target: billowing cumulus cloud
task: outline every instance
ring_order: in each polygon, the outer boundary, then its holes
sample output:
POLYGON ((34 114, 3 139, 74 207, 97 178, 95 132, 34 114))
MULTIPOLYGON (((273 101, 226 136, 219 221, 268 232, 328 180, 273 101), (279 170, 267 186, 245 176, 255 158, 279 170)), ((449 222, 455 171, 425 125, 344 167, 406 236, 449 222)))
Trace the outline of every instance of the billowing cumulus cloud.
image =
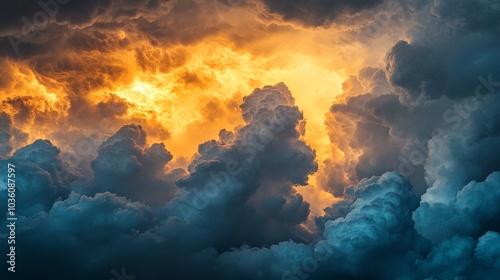
MULTIPOLYGON (((489 8, 490 3, 486 1, 477 5, 474 10, 484 10, 484 19, 481 15, 471 16, 466 4, 448 8, 441 0, 419 4, 417 11, 419 27, 409 30, 410 40, 397 42, 386 54, 384 69, 362 69, 357 77, 352 77, 344 83, 344 94, 331 108, 326 120, 330 138, 332 156, 328 159, 325 174, 321 176, 322 183, 337 195, 342 195, 342 188, 363 178, 393 170, 397 171, 409 177, 419 194, 436 181, 434 173, 446 171, 432 162, 448 160, 441 150, 448 151, 451 157, 462 157, 462 152, 453 149, 449 136, 459 133, 495 134, 495 130, 482 125, 485 121, 478 116, 483 113, 494 119, 494 113, 486 108, 496 102, 495 94, 498 90, 498 65, 494 63, 500 53, 493 47, 499 36, 493 33, 486 23, 497 24, 488 14, 498 14, 497 8, 489 8), (435 13, 436 17, 432 17, 428 11, 435 13)), ((453 183, 455 189, 473 180, 484 180, 488 174, 497 169, 494 162, 479 162, 479 153, 497 154, 494 149, 488 147, 485 140, 483 145, 478 143, 474 152, 468 153, 477 162, 456 161, 465 167, 460 171, 447 167, 447 180, 463 176, 468 177, 453 183), (468 172, 476 172, 476 175, 468 176, 468 172)), ((472 141, 481 141, 477 138, 468 138, 472 141)))
POLYGON ((178 185, 183 189, 190 192, 185 197, 181 196, 175 202, 180 204, 183 217, 204 224, 209 217, 213 227, 225 229, 225 238, 219 241, 221 248, 239 246, 243 243, 256 246, 266 245, 285 240, 309 241, 310 233, 300 224, 307 219, 309 212, 309 204, 293 189, 293 185, 306 185, 308 175, 316 171, 317 166, 314 160, 314 151, 301 140, 300 124, 303 120, 302 114, 294 104, 294 100, 285 84, 279 84, 273 87, 266 87, 247 96, 241 106, 246 125, 238 128, 234 133, 228 134, 219 141, 209 141, 199 146, 199 156, 195 158, 188 168, 190 172, 189 176, 178 181, 178 185))
POLYGON ((172 159, 172 155, 166 150, 164 143, 157 143, 153 144, 149 147, 145 147, 146 143, 146 134, 142 127, 133 125, 123 127, 115 134, 100 145, 97 157, 91 164, 94 175, 94 182, 97 192, 109 191, 134 200, 138 200, 146 202, 165 202, 171 199, 175 193, 176 189, 173 183, 171 176, 165 176, 165 165, 172 159))
POLYGON ((411 213, 417 206, 417 197, 410 192, 411 186, 403 177, 394 173, 387 173, 382 176, 365 180, 358 185, 349 188, 350 197, 344 206, 348 214, 328 217, 328 221, 324 225, 324 231, 310 246, 295 243, 283 242, 266 249, 243 248, 239 251, 225 253, 219 259, 218 264, 230 279, 240 273, 230 268, 238 267, 247 273, 247 279, 305 279, 309 277, 313 279, 331 279, 332 277, 346 279, 362 279, 366 277, 390 279, 396 278, 398 274, 405 271, 408 262, 416 257, 409 253, 416 255, 426 247, 426 242, 414 231, 411 213), (261 269, 262 263, 267 261, 276 265, 269 269, 261 269), (407 256, 396 260, 402 252, 408 252, 407 256))
MULTIPOLYGON (((20 278, 75 279, 108 279, 124 273, 144 279, 494 279, 500 272, 500 180, 499 147, 499 7, 493 0, 455 2, 436 0, 414 1, 224 1, 76 1, 51 0, 35 2, 0 3, 0 163, 16 165, 17 274, 20 278)), ((8 201, 7 172, 0 173, 0 201, 8 201)), ((8 236, 0 230, 0 243, 4 244, 8 236)), ((0 225, 4 230, 10 221, 2 218, 0 225)))
MULTIPOLYGON (((402 94, 407 101, 414 102, 423 99, 435 99, 443 95, 453 99, 474 95, 478 84, 477 77, 498 73, 498 65, 499 53, 497 47, 499 40, 498 34, 492 30, 498 30, 498 23, 497 16, 500 12, 499 8, 490 1, 482 1, 476 4, 466 1, 461 2, 455 5, 445 1, 430 1, 427 5, 418 15, 422 25, 422 29, 416 29, 411 32, 412 42, 400 41, 387 53, 387 64, 386 68, 390 83, 396 87, 403 89, 402 94), (428 13, 430 9, 434 16, 428 13)), ((487 90, 491 90, 491 85, 487 90)))
MULTIPOLYGON (((68 195, 70 191, 68 185, 73 181, 79 177, 71 172, 72 171, 67 164, 62 161, 59 155, 61 151, 48 140, 38 140, 33 143, 16 151, 10 158, 11 162, 20 169, 16 176, 18 177, 16 181, 17 191, 17 204, 19 208, 18 213, 29 217, 43 211, 48 211, 57 200, 65 199, 68 195)), ((7 201, 7 193, 2 193, 2 198, 7 201)))
POLYGON ((415 187, 414 191, 420 194, 424 192, 427 187, 424 177, 424 166, 425 160, 428 155, 427 141, 442 128, 453 124, 443 117, 443 113, 453 106, 452 101, 445 99, 428 101, 419 106, 409 106, 402 102, 395 90, 390 87, 384 73, 381 69, 366 68, 360 71, 359 77, 352 77, 344 83, 345 92, 343 97, 331 107, 326 117, 326 125, 328 129, 331 143, 331 156, 326 162, 326 170, 320 177, 322 184, 336 195, 342 196, 344 187, 357 183, 360 179, 373 176, 379 176, 386 172, 396 171, 408 177, 415 187))
POLYGON ((488 189, 488 197, 495 200, 498 183, 496 172, 499 168, 497 158, 500 153, 497 148, 498 138, 498 132, 495 128, 498 122, 496 107, 498 100, 498 95, 490 95, 477 105, 477 110, 471 112, 467 119, 462 120, 443 133, 432 138, 428 144, 430 155, 426 162, 426 179, 430 187, 422 198, 422 206, 415 212, 415 218, 418 226, 424 235, 433 240, 439 240, 457 232, 463 232, 469 234, 477 234, 489 229, 496 229, 495 222, 498 214, 496 208, 491 205, 483 210, 473 203, 479 203, 485 206, 490 204, 476 196, 483 192, 484 188, 488 189), (431 216, 447 224, 439 232, 431 229, 432 222, 428 217, 424 217, 428 211, 438 211, 443 210, 441 215, 431 216), (445 220, 444 215, 450 218, 445 220))
MULTIPOLYGON (((65 180, 58 177, 72 170, 59 155, 61 151, 46 140, 39 140, 15 152, 10 160, 23 170, 21 183, 27 189, 18 189, 20 204, 24 209, 18 213, 33 226, 19 231, 20 235, 28 239, 25 244, 35 253, 32 262, 46 250, 46 242, 38 244, 43 236, 50 236, 54 246, 53 254, 67 254, 72 251, 84 250, 83 255, 67 258, 68 271, 49 272, 46 268, 41 270, 50 275, 69 275, 92 251, 97 255, 95 263, 88 263, 98 275, 120 259, 140 274, 148 276, 144 261, 134 264, 129 257, 119 257, 120 253, 114 250, 129 248, 132 255, 155 251, 146 258, 158 258, 179 263, 177 274, 192 277, 198 273, 184 270, 190 265, 208 265, 215 260, 218 251, 249 244, 253 246, 264 246, 291 239, 300 242, 309 242, 313 235, 301 224, 309 216, 309 204, 294 190, 293 185, 307 185, 307 176, 317 170, 314 152, 301 138, 303 117, 287 87, 283 84, 256 90, 246 98, 241 106, 246 124, 232 131, 221 132, 221 139, 200 144, 199 152, 186 171, 165 169, 172 157, 163 144, 146 145, 147 135, 143 128, 137 125, 124 126, 100 145, 97 156, 91 163, 94 179, 81 178, 75 175, 65 180), (162 250, 152 250, 159 243, 162 250), (108 247, 113 242, 117 247, 108 247)), ((81 272, 82 279, 95 274, 81 272)), ((204 273, 214 273, 208 267, 204 273)))

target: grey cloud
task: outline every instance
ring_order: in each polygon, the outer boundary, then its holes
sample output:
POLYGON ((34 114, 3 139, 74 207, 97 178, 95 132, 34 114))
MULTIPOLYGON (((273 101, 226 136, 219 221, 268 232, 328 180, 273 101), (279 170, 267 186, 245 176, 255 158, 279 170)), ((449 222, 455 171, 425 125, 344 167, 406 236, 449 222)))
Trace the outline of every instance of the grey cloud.
POLYGON ((12 136, 12 122, 11 118, 8 114, 4 113, 0 113, 0 157, 4 157, 9 155, 12 150, 11 142, 12 136))
POLYGON ((382 0, 362 0, 354 1, 336 0, 332 1, 324 0, 315 0, 311 1, 301 0, 286 1, 282 0, 263 0, 263 2, 271 12, 279 13, 286 20, 294 20, 310 26, 317 26, 326 25, 346 14, 353 14, 368 9, 376 7, 382 3, 382 0))
POLYGON ((150 203, 157 202, 165 202, 172 199, 177 189, 174 184, 171 177, 169 181, 164 175, 166 165, 173 157, 166 149, 164 143, 156 143, 146 148, 146 134, 141 126, 133 125, 128 125, 123 127, 99 146, 97 158, 91 164, 94 175, 94 184, 97 192, 108 191, 138 201, 142 201, 150 203))

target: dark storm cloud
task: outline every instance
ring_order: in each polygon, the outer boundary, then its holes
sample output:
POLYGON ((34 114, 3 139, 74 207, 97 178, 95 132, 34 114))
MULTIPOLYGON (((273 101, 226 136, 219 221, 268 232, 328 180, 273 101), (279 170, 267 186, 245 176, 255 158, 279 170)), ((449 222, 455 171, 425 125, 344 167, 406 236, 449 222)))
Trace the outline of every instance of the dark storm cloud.
MULTIPOLYGON (((303 225, 309 214, 309 205, 294 189, 294 185, 307 185, 308 176, 317 170, 314 151, 302 140, 304 119, 289 90, 282 84, 258 89, 245 98, 241 107, 244 123, 233 131, 222 130, 218 139, 202 143, 187 170, 168 170, 168 164, 172 157, 163 144, 148 145, 145 130, 137 125, 124 126, 100 145, 91 165, 93 174, 70 164, 49 140, 39 140, 15 152, 7 160, 19 167, 19 217, 24 226, 18 229, 19 252, 27 252, 19 262, 19 276, 26 279, 41 275, 49 279, 107 279, 113 277, 109 270, 126 267, 128 274, 144 279, 408 279, 494 279, 500 272, 500 206, 499 140, 500 130, 498 78, 498 5, 491 1, 451 3, 440 1, 420 1, 419 6, 420 26, 409 34, 412 40, 399 42, 388 52, 385 69, 366 68, 344 84, 345 95, 331 107, 326 123, 331 141, 346 157, 345 161, 328 160, 323 186, 342 198, 316 220, 318 232, 310 232, 303 225), (390 171, 399 171, 403 162, 414 169, 402 176, 390 171), (482 96, 475 96, 475 90, 480 87, 482 96)), ((304 23, 316 26, 335 19, 334 7, 354 13, 376 3, 311 2, 318 8, 297 1, 285 7, 274 1, 275 9, 297 21, 301 10, 319 16, 317 21, 310 18, 304 23)), ((85 112, 89 105, 79 94, 105 82, 100 73, 117 74, 121 69, 105 68, 88 79, 68 84, 74 112, 85 112)), ((48 54, 36 68, 38 72, 54 77, 67 73, 77 79, 78 70, 90 62, 82 60, 70 65, 70 59, 52 63, 48 54)), ((125 101, 113 97, 95 108, 96 116, 123 114, 128 108, 125 101)), ((149 24, 135 12, 124 9, 114 13, 132 21, 137 18, 137 27, 162 37, 162 24, 149 24)), ((30 121, 34 117, 26 112, 31 99, 14 98, 8 101, 19 113, 11 118, 30 121)), ((91 3, 85 13, 105 27, 110 10, 101 15, 91 3)), ((2 116, 2 137, 8 141, 15 133, 7 115, 2 116)), ((75 17, 75 25, 90 24, 86 16, 75 17)), ((107 48, 121 45, 110 39, 107 48)), ((148 54, 142 57, 147 70, 148 54)), ((6 77, 0 85, 10 84, 6 77)), ((0 177, 6 183, 5 172, 0 177)))
MULTIPOLYGON (((499 186, 494 172, 499 170, 498 159, 500 152, 497 147, 499 131, 497 109, 499 102, 499 66, 500 50, 496 47, 500 39, 498 31, 498 17, 500 13, 498 6, 489 1, 472 4, 466 1, 452 5, 444 1, 434 1, 420 11, 422 27, 411 31, 412 43, 400 41, 388 52, 386 70, 389 81, 405 106, 415 111, 425 107, 431 102, 441 105, 442 110, 434 116, 427 114, 420 117, 423 127, 434 132, 430 135, 416 134, 413 139, 423 143, 422 155, 425 181, 429 188, 422 197, 421 205, 414 213, 415 226, 418 232, 435 243, 445 244, 456 235, 470 237, 473 245, 477 238, 487 231, 498 231, 498 210, 493 206, 487 211, 479 206, 480 200, 474 195, 483 192, 485 185, 489 188, 489 195, 496 199, 496 193, 499 186), (432 10, 434 17, 429 16, 428 10, 432 10), (443 225, 436 229, 435 224, 443 225)), ((399 135, 412 135, 413 125, 405 129, 401 126, 399 135)), ((456 268, 460 270, 442 273, 452 273, 470 275, 471 271, 467 268, 456 268)), ((405 119, 412 119, 411 114, 399 117, 405 119)), ((474 265, 470 260, 463 264, 470 267, 474 265)))
POLYGON ((476 240, 470 237, 455 236, 440 243, 434 247, 425 259, 414 262, 420 269, 413 272, 407 275, 408 279, 421 279, 428 278, 447 279, 452 278, 475 279, 495 279, 500 271, 498 264, 499 258, 499 250, 498 243, 500 236, 497 232, 489 231, 476 240))
POLYGON ((406 101, 412 102, 424 99, 434 99, 445 96, 455 99, 474 95, 477 84, 477 77, 500 73, 500 68, 498 62, 500 58, 500 52, 497 46, 500 42, 498 34, 500 10, 492 1, 483 1, 476 3, 469 1, 463 1, 456 3, 435 0, 429 3, 416 14, 420 28, 416 28, 410 31, 411 43, 404 41, 399 42, 388 52, 386 69, 389 80, 393 86, 400 88, 406 101))
MULTIPOLYGON (((414 212, 414 219, 416 223, 416 227, 422 235, 433 241, 438 242, 452 237, 456 235, 477 237, 489 230, 500 230, 497 222, 500 217, 500 210, 497 204, 499 197, 500 187, 499 172, 494 172, 482 183, 471 182, 457 192, 456 196, 446 201, 435 197, 437 201, 432 201, 426 198, 421 202, 421 206, 414 212), (435 224, 440 224, 439 228, 434 227, 435 224)), ((437 187, 435 187, 434 191, 437 191, 437 187)))
POLYGON ((308 246, 303 244, 284 242, 272 246, 268 249, 244 248, 234 252, 226 252, 218 259, 217 266, 218 270, 223 271, 228 280, 240 275, 245 275, 243 279, 330 279, 334 278, 345 279, 393 279, 406 270, 405 263, 415 258, 410 256, 398 260, 401 251, 409 252, 415 250, 414 255, 427 246, 425 241, 419 237, 413 227, 411 216, 412 211, 417 207, 417 197, 410 192, 411 186, 404 178, 394 173, 387 173, 380 177, 374 177, 350 188, 352 195, 347 215, 332 217, 325 224, 322 236, 308 246), (262 266, 264 262, 274 263, 273 267, 262 266))
MULTIPOLYGON (((181 187, 191 192, 191 196, 178 198, 178 203, 187 203, 191 208, 193 199, 206 200, 207 204, 195 219, 201 223, 210 218, 214 226, 226 229, 219 246, 225 249, 245 243, 258 246, 290 239, 304 241, 309 240, 310 234, 299 225, 308 218, 309 204, 291 187, 298 184, 303 185, 307 184, 307 176, 318 169, 314 159, 314 152, 300 138, 300 132, 296 129, 303 118, 302 114, 294 104, 294 100, 288 88, 281 83, 273 87, 266 87, 261 90, 257 90, 245 99, 241 106, 246 125, 239 128, 223 142, 210 141, 199 146, 199 156, 189 165, 190 175, 178 182, 181 187), (210 182, 220 184, 216 191, 211 190, 210 182), (229 166, 233 166, 234 176, 225 171, 229 166)), ((187 213, 187 218, 195 214, 187 213)))
POLYGON ((172 182, 161 178, 161 174, 165 172, 165 165, 172 159, 172 155, 165 148, 164 144, 156 143, 146 148, 146 134, 141 126, 128 125, 123 127, 115 134, 99 146, 97 158, 91 164, 94 174, 94 182, 97 192, 103 192, 108 191, 126 197, 135 201, 142 201, 147 203, 158 202, 166 202, 174 196, 176 189, 172 182))
POLYGON ((342 0, 311 0, 263 0, 263 2, 271 12, 279 13, 286 20, 292 20, 300 22, 306 25, 315 26, 325 25, 346 14, 354 14, 361 11, 375 7, 383 3, 383 0, 358 0, 354 1, 342 0))
MULTIPOLYGON (((220 252, 247 244, 261 246, 291 239, 307 243, 313 236, 300 224, 308 218, 309 204, 293 189, 293 185, 306 185, 308 175, 316 170, 314 151, 305 144, 298 129, 303 117, 286 85, 280 84, 256 90, 244 100, 242 107, 247 124, 224 136, 226 142, 213 140, 200 145, 198 154, 189 167, 189 173, 163 169, 172 157, 162 144, 147 145, 147 135, 141 126, 129 125, 123 127, 99 146, 97 157, 92 163, 94 178, 79 178, 75 176, 64 181, 56 178, 70 168, 60 156, 60 150, 47 141, 40 140, 15 152, 9 160, 23 168, 23 185, 26 189, 19 189, 20 199, 32 206, 19 213, 30 226, 19 230, 19 235, 25 241, 19 250, 28 250, 33 253, 27 262, 36 263, 36 272, 53 277, 70 277, 76 273, 75 279, 108 276, 110 269, 126 266, 139 277, 150 279, 160 273, 172 275, 171 279, 191 278, 220 274, 211 268, 220 252), (63 262, 66 268, 55 270, 44 266, 49 258, 59 258, 67 255, 63 262), (176 186, 171 182, 176 179, 179 192, 171 202, 170 199, 176 186), (216 189, 206 189, 211 183, 216 189), (54 171, 53 165, 63 166, 54 171), (145 255, 138 262, 137 255, 145 255)), ((27 269, 20 274, 28 275, 27 269)))
POLYGON ((438 16, 441 21, 450 22, 457 24, 461 24, 461 27, 472 32, 489 33, 495 34, 500 26, 500 19, 498 16, 500 9, 497 2, 493 0, 487 0, 478 2, 470 1, 453 2, 441 0, 436 0, 432 2, 432 8, 436 16, 438 16))
POLYGON ((424 177, 423 165, 427 156, 427 141, 432 138, 436 128, 451 126, 443 117, 443 113, 453 107, 451 102, 446 99, 426 101, 419 106, 410 106, 401 102, 399 97, 389 85, 382 69, 367 68, 360 71, 359 77, 352 77, 344 83, 345 102, 340 102, 333 105, 326 117, 326 124, 328 128, 330 140, 341 151, 346 154, 346 159, 342 162, 336 162, 336 158, 326 159, 326 172, 320 176, 320 183, 337 196, 342 196, 344 187, 357 183, 363 178, 379 176, 388 171, 408 172, 407 176, 415 187, 414 191, 419 194, 423 193, 427 187, 424 177))
MULTIPOLYGON (((399 257, 402 261, 397 268, 383 263, 389 273, 399 273, 405 279, 448 279, 457 277, 467 279, 490 279, 498 272, 498 247, 494 246, 490 250, 484 247, 498 239, 500 211, 497 206, 500 187, 498 180, 499 134, 498 113, 500 78, 498 41, 498 6, 492 7, 493 3, 488 1, 473 4, 466 1, 454 5, 445 1, 433 1, 419 6, 419 27, 410 32, 410 42, 400 41, 387 52, 385 72, 388 82, 373 70, 362 70, 358 77, 351 77, 344 85, 345 96, 332 106, 326 122, 331 140, 339 150, 348 155, 360 154, 358 160, 341 162, 332 159, 327 161, 326 187, 338 195, 343 194, 343 201, 326 209, 326 215, 316 219, 319 228, 328 232, 328 224, 355 213, 352 202, 354 196, 348 185, 367 177, 391 170, 402 172, 417 186, 417 193, 424 193, 418 206, 409 211, 414 223, 414 232, 423 237, 409 237, 414 248, 407 248, 399 257)), ((366 277, 363 273, 371 271, 370 278, 393 279, 397 276, 370 270, 370 265, 357 265, 358 270, 345 273, 340 278, 355 279, 366 277)), ((345 236, 357 236, 344 246, 349 248, 364 236, 361 231, 351 226, 345 236)), ((302 273, 311 268, 311 261, 302 263, 302 273)), ((331 277, 343 269, 337 268, 327 274, 331 277)), ((369 220, 370 214, 367 208, 362 217, 369 220)), ((341 261, 347 268, 350 261, 341 261)), ((357 256, 354 251, 349 254, 351 258, 357 256)), ((321 272, 321 263, 315 271, 321 272)), ((320 274, 313 279, 322 279, 320 274)), ((338 226, 332 229, 342 230, 338 226)))
POLYGON ((12 136, 12 122, 11 118, 8 114, 4 113, 0 113, 0 157, 4 157, 9 155, 12 150, 11 142, 12 136))
POLYGON ((500 234, 496 232, 489 231, 479 238, 477 246, 475 250, 475 255, 480 267, 480 271, 478 274, 485 278, 492 278, 496 275, 493 273, 498 273, 500 270, 500 250, 499 246, 500 242, 500 234))
POLYGON ((491 204, 499 200, 496 192, 483 204, 478 197, 490 193, 489 189, 499 189, 498 172, 493 174, 483 183, 470 183, 457 198, 456 212, 443 216, 443 211, 426 212, 425 218, 437 233, 440 228, 436 224, 458 218, 456 231, 446 239, 432 245, 415 230, 411 212, 418 208, 417 197, 411 193, 409 182, 395 173, 387 173, 379 178, 374 177, 346 190, 349 195, 337 208, 337 213, 322 221, 324 225, 323 236, 308 246, 291 242, 283 242, 267 248, 248 248, 244 247, 239 250, 222 254, 217 261, 217 270, 221 271, 228 279, 243 275, 243 279, 361 279, 447 279, 460 276, 465 279, 489 279, 499 272, 498 261, 500 257, 499 247, 495 244, 499 239, 500 235, 496 232, 483 228, 479 231, 475 220, 498 220, 498 207, 491 204), (472 228, 476 230, 472 237, 467 230, 472 228), (265 262, 275 264, 271 267, 263 266, 265 262))
POLYGON ((436 99, 443 95, 452 98, 460 98, 474 95, 477 84, 477 77, 499 72, 498 63, 500 56, 497 46, 500 42, 500 38, 482 34, 473 34, 456 38, 445 38, 446 42, 437 42, 437 47, 427 47, 425 42, 416 41, 411 44, 402 41, 395 45, 387 55, 387 71, 389 79, 392 85, 403 89, 404 97, 410 101, 417 101, 423 98, 436 99))
MULTIPOLYGON (((446 137, 450 132, 450 126, 460 126, 475 112, 480 112, 489 101, 496 105, 496 98, 485 100, 484 96, 496 94, 500 86, 499 66, 500 52, 497 47, 500 37, 493 31, 497 25, 498 7, 491 7, 492 3, 487 1, 473 5, 468 2, 460 2, 456 6, 443 1, 423 1, 416 5, 416 21, 420 24, 409 32, 411 42, 400 41, 387 52, 385 71, 367 69, 361 71, 357 77, 351 77, 344 85, 345 101, 333 105, 326 121, 331 141, 344 153, 354 155, 361 152, 360 159, 353 161, 351 156, 344 162, 339 162, 334 159, 327 160, 326 175, 321 177, 321 183, 334 191, 334 195, 341 195, 343 187, 355 183, 361 179, 393 170, 406 174, 421 194, 434 181, 427 176, 443 168, 434 166, 423 168, 429 155, 428 141, 437 134, 446 137)), ((457 170, 448 168, 448 178, 466 176, 475 170, 479 175, 469 176, 457 185, 463 185, 474 179, 483 181, 497 166, 489 161, 484 164, 474 161, 466 163, 468 171, 453 175, 457 170)), ((480 150, 495 154, 495 150, 481 146, 475 153, 470 153, 469 158, 482 158, 480 150)), ((492 123, 493 129, 477 125, 478 133, 487 134, 495 133, 496 125, 492 123)), ((485 121, 475 118, 472 127, 485 121)), ((432 153, 440 154, 442 147, 438 146, 432 153)), ((487 109, 491 113, 490 118, 495 118, 495 113, 487 109)), ((446 148, 453 143, 442 143, 446 148)), ((463 153, 454 152, 458 158, 463 153)))
POLYGON ((147 1, 110 0, 106 1, 93 1, 65 0, 66 4, 58 4, 57 0, 48 0, 50 8, 42 7, 34 1, 26 1, 16 4, 8 2, 3 2, 4 7, 1 11, 8 14, 6 22, 0 23, 0 56, 16 59, 29 59, 36 55, 51 54, 56 49, 65 53, 72 51, 90 51, 97 50, 104 52, 129 46, 132 42, 145 41, 154 46, 168 46, 198 42, 215 34, 220 34, 224 26, 224 31, 233 34, 237 33, 221 18, 223 13, 234 7, 233 5, 219 0, 209 1, 147 1), (127 37, 116 36, 121 32, 127 32, 127 37), (17 9, 17 5, 25 7, 17 9))
POLYGON ((142 16, 149 17, 151 15, 156 16, 170 10, 172 1, 145 0, 141 1, 117 0, 107 0, 103 1, 99 0, 88 1, 74 0, 43 0, 39 1, 3 1, 0 5, 0 33, 7 34, 18 34, 27 31, 31 31, 36 28, 44 28, 51 22, 73 26, 83 27, 92 24, 97 21, 122 20, 126 18, 137 18, 142 16))
MULTIPOLYGON (((9 161, 17 167, 19 171, 16 175, 17 189, 17 197, 18 213, 29 217, 41 211, 48 211, 57 200, 64 199, 68 196, 69 192, 68 184, 77 178, 59 157, 60 151, 57 147, 53 146, 51 142, 47 140, 38 140, 31 144, 18 150, 13 154, 9 161)), ((3 200, 7 202, 7 193, 3 191, 1 195, 3 200)))
POLYGON ((480 199, 476 195, 484 191, 482 185, 488 186, 488 196, 495 200, 499 185, 494 172, 500 170, 498 159, 500 152, 497 145, 500 133, 497 108, 500 101, 498 94, 488 96, 467 119, 450 128, 442 134, 434 137, 429 141, 429 156, 426 162, 426 179, 430 187, 422 198, 421 206, 415 213, 416 226, 423 235, 434 241, 439 241, 456 233, 474 236, 487 230, 498 230, 497 224, 499 212, 495 207, 489 206, 488 211, 481 210, 477 204, 489 205, 485 199, 480 199), (431 225, 441 220, 443 227, 438 232, 431 225), (441 213, 440 215, 425 216, 428 212, 441 213), (480 184, 474 183, 485 181, 480 184))
POLYGON ((0 21, 1 33, 20 32, 22 26, 26 25, 26 30, 31 31, 31 27, 35 27, 34 23, 42 23, 44 20, 46 25, 49 18, 54 18, 60 22, 70 19, 72 23, 88 23, 95 15, 100 7, 102 10, 106 5, 106 1, 93 1, 63 0, 51 0, 45 1, 18 1, 14 2, 8 1, 3 1, 0 5, 0 21))
MULTIPOLYGON (((475 279, 494 275, 498 269, 496 262, 500 254, 493 244, 498 238, 496 222, 500 211, 496 204, 500 187, 498 173, 493 173, 483 182, 466 184, 455 198, 437 207, 431 203, 432 211, 426 211, 426 199, 420 205, 408 181, 395 173, 386 173, 345 188, 343 200, 329 208, 326 215, 316 220, 320 232, 313 234, 300 227, 309 214, 308 205, 293 189, 292 185, 306 185, 308 174, 315 172, 314 153, 302 140, 300 128, 303 118, 286 86, 278 85, 257 90, 245 99, 241 107, 246 124, 231 131, 221 131, 220 138, 202 144, 188 171, 177 175, 179 191, 174 199, 164 205, 152 204, 140 194, 150 186, 162 185, 149 179, 162 180, 161 170, 172 157, 160 143, 147 146, 146 132, 138 125, 125 126, 103 143, 93 164, 95 178, 88 186, 87 194, 77 193, 82 189, 75 179, 63 182, 61 186, 69 186, 73 193, 57 197, 56 175, 44 169, 61 160, 58 149, 46 141, 39 141, 14 153, 13 159, 28 164, 26 178, 39 175, 25 186, 45 188, 45 196, 33 196, 31 205, 41 205, 25 214, 32 227, 19 231, 24 243, 20 249, 33 252, 30 263, 37 263, 36 272, 53 277, 68 277, 77 272, 76 278, 108 277, 111 269, 126 266, 131 275, 151 280, 161 274, 173 279, 208 277, 220 279, 301 279, 307 276, 313 279, 366 279, 394 279, 405 276, 409 279, 459 276, 475 279), (66 269, 47 270, 48 259, 69 256, 63 260, 66 269), (445 227, 435 238, 436 222, 445 227)), ((368 92, 349 98, 347 107, 337 106, 335 113, 365 120, 363 125, 354 127, 352 146, 367 147, 367 152, 380 157, 378 149, 394 149, 377 146, 381 136, 404 143, 405 127, 412 128, 412 136, 428 135, 429 128, 417 124, 424 114, 432 116, 430 108, 440 108, 439 101, 430 101, 426 107, 409 107, 400 103, 396 94, 374 94, 371 90, 388 90, 387 84, 376 69, 365 69, 361 76, 371 81, 368 92), (386 128, 373 135, 367 134, 366 126, 378 122, 386 128), (392 112, 384 110, 391 107, 400 108, 392 112)), ((495 102, 491 99, 481 103, 483 107, 470 118, 468 133, 454 134, 452 126, 447 133, 435 136, 431 142, 439 142, 440 137, 452 143, 469 142, 453 140, 458 137, 480 137, 485 140, 480 146, 495 143, 495 118, 483 123, 483 128, 475 126, 479 119, 492 115, 495 102), (478 134, 486 128, 494 129, 488 134, 478 134)), ((467 148, 444 144, 457 150, 456 155, 469 153, 467 148)), ((377 165, 370 165, 361 160, 360 165, 382 172, 377 165)), ((436 156, 446 162, 453 160, 443 149, 444 156, 436 156)), ((354 78, 352 90, 360 91, 354 78)), ((437 173, 445 179, 454 174, 437 173)), ((427 163, 437 165, 441 161, 435 160, 427 163)), ((162 192, 153 191, 156 196, 163 196, 162 192)))

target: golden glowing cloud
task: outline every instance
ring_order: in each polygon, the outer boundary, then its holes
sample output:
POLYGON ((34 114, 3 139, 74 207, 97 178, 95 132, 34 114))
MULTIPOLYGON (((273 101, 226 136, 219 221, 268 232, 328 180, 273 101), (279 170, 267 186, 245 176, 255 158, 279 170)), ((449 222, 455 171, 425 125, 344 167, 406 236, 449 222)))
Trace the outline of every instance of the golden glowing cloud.
MULTIPOLYGON (((136 29, 122 29, 105 33, 93 32, 88 41, 81 41, 80 45, 92 45, 94 40, 104 37, 102 48, 91 48, 78 51, 69 50, 28 61, 4 60, 2 73, 4 77, 0 82, 0 94, 3 100, 2 109, 14 116, 16 127, 29 134, 28 138, 16 143, 17 147, 38 138, 50 138, 60 147, 74 151, 73 137, 94 135, 97 130, 100 134, 110 135, 122 125, 133 122, 143 125, 149 134, 149 141, 163 141, 181 165, 195 154, 200 143, 216 138, 221 128, 231 129, 243 123, 239 107, 244 96, 250 94, 254 88, 283 82, 289 87, 306 119, 306 142, 316 151, 320 174, 324 170, 323 162, 333 157, 339 164, 356 155, 354 151, 347 156, 335 145, 331 146, 332 137, 325 128, 325 116, 336 97, 342 93, 342 82, 351 74, 356 73, 366 61, 367 48, 355 43, 348 43, 336 29, 308 29, 263 16, 259 9, 249 9, 242 7, 218 10, 217 16, 205 20, 215 26, 200 39, 186 38, 175 43, 162 44, 146 37, 135 34, 136 29)), ((324 207, 331 204, 334 198, 319 187, 315 175, 310 180, 310 186, 298 190, 312 205, 313 213, 320 214, 324 207)), ((371 49, 380 52, 394 42, 386 41, 371 49)), ((378 63, 372 57, 383 57, 372 53, 370 63, 378 63)), ((94 150, 102 139, 95 139, 94 150)), ((186 19, 177 19, 179 25, 186 19)), ((193 34, 200 31, 193 27, 193 34)))

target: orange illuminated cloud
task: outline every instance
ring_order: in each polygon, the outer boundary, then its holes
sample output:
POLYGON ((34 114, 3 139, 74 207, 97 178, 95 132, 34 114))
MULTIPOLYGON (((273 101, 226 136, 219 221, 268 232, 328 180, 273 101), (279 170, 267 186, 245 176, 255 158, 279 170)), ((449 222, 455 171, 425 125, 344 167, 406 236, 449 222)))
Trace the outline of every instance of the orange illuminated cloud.
MULTIPOLYGON (((85 153, 92 154, 103 139, 125 124, 134 123, 141 124, 148 133, 150 142, 164 142, 179 166, 183 166, 196 152, 200 143, 216 138, 221 129, 232 129, 242 123, 239 103, 256 88, 283 82, 289 87, 306 120, 305 140, 316 152, 319 169, 318 174, 325 173, 324 161, 335 159, 339 165, 352 160, 356 152, 341 151, 332 136, 325 127, 325 116, 336 97, 342 93, 342 82, 350 75, 357 72, 370 58, 373 64, 381 63, 382 52, 392 41, 379 42, 378 48, 362 46, 340 24, 330 28, 308 28, 292 23, 288 23, 266 13, 261 6, 244 5, 232 7, 216 7, 216 13, 208 14, 203 10, 210 4, 201 0, 198 6, 192 7, 186 3, 165 7, 170 14, 166 17, 137 15, 131 19, 123 19, 122 27, 114 29, 108 14, 104 14, 91 23, 67 27, 65 35, 56 39, 64 48, 29 58, 16 60, 3 59, 0 85, 1 109, 14 117, 14 124, 28 136, 16 138, 14 149, 40 138, 49 138, 58 146, 75 154, 81 153, 75 142, 91 137, 85 153), (367 47, 372 49, 371 55, 367 57, 367 47)), ((312 177, 311 188, 299 188, 299 192, 314 205, 313 211, 317 214, 335 199, 321 190, 321 180, 312 177)), ((42 32, 38 40, 45 39, 42 32)), ((338 133, 337 137, 349 137, 338 133)))

